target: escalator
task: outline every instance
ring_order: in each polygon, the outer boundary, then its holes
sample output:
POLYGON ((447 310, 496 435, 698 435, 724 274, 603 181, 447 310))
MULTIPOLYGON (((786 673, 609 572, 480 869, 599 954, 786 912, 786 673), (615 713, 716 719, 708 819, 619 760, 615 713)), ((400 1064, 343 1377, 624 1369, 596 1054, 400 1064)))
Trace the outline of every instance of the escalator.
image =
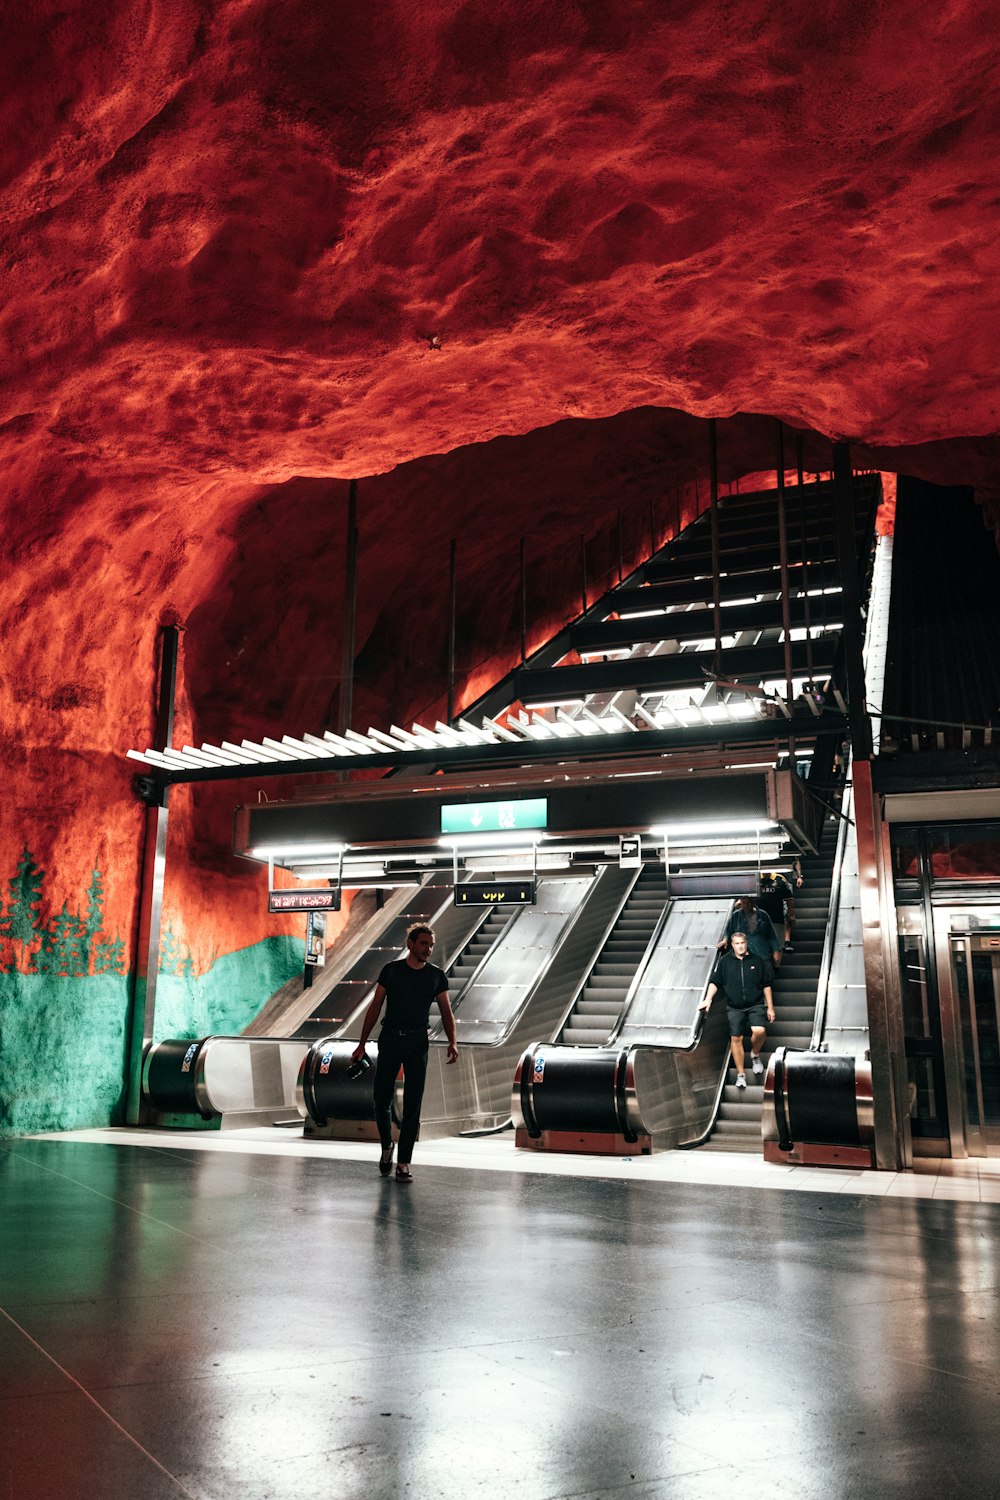
POLYGON ((667 901, 667 892, 664 866, 658 863, 643 867, 557 1039, 563 1045, 604 1045, 615 1030, 632 983, 667 901))
POLYGON ((447 966, 446 971, 449 981, 449 993, 453 999, 463 992, 479 968, 489 951, 497 941, 515 914, 517 908, 510 907, 502 909, 489 909, 467 943, 447 966))
POLYGON ((635 880, 635 871, 605 865, 594 874, 539 879, 537 906, 521 908, 506 924, 462 990, 451 989, 459 1046, 458 1063, 447 1065, 444 1031, 432 1014, 430 1055, 420 1131, 425 1138, 495 1128, 509 1121, 511 1080, 519 1056, 532 1036, 551 1036, 558 1030, 579 991, 581 975, 589 973, 635 880))
MULTIPOLYGON (((773 1051, 779 1046, 802 1051, 810 1046, 816 1009, 838 833, 838 820, 830 815, 823 825, 818 854, 802 859, 804 883, 795 896, 796 922, 793 931, 793 952, 785 953, 774 983, 775 1023, 769 1027, 761 1055, 766 1069, 773 1051)), ((702 1145, 711 1150, 760 1153, 761 1145, 761 1116, 764 1100, 764 1081, 747 1070, 747 1089, 735 1088, 736 1073, 730 1059, 721 1092, 718 1112, 710 1136, 702 1145)))

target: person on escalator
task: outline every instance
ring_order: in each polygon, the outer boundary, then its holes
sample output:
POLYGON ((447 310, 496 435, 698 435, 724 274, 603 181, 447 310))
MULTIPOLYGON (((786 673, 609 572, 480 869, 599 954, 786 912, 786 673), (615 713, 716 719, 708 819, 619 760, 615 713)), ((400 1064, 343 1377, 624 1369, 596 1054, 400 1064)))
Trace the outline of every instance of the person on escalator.
POLYGON ((754 1075, 763 1075, 764 1069, 760 1053, 766 1034, 765 1022, 773 1024, 775 1019, 772 988, 773 972, 770 961, 748 951, 747 933, 737 930, 731 934, 729 952, 724 953, 717 959, 701 1010, 707 1013, 718 990, 723 990, 726 997, 732 1059, 737 1072, 736 1085, 738 1089, 746 1089, 744 1039, 745 1032, 749 1029, 751 1034, 751 1062, 754 1075))
POLYGON ((381 1141, 379 1173, 387 1177, 392 1170, 392 1099, 400 1067, 404 1075, 403 1114, 399 1133, 396 1182, 412 1183, 411 1160, 418 1129, 428 1061, 428 1027, 431 1005, 437 1003, 448 1042, 447 1063, 457 1061, 456 1026, 448 994, 448 981, 445 972, 429 962, 434 946, 434 930, 425 924, 415 924, 408 929, 406 957, 386 964, 381 970, 374 996, 365 1014, 360 1038, 351 1061, 360 1061, 365 1055, 365 1045, 387 1000, 387 1009, 378 1040, 378 1056, 374 1082, 375 1117, 381 1141))
POLYGON ((784 951, 792 951, 792 931, 795 921, 795 889, 802 886, 801 864, 797 858, 792 863, 792 869, 789 877, 779 871, 764 872, 759 879, 758 908, 768 915, 776 930, 781 926, 784 932, 784 951))
POLYGON ((781 965, 782 951, 774 926, 770 918, 753 897, 741 897, 737 902, 728 920, 723 938, 717 946, 722 950, 738 931, 746 936, 750 953, 771 963, 775 970, 781 965))

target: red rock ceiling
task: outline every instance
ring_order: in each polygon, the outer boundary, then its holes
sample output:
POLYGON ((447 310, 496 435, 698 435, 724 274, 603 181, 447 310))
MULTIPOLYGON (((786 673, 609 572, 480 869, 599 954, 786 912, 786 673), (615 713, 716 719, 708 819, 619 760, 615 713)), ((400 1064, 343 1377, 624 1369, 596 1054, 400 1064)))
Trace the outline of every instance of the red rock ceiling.
MULTIPOLYGON (((703 417, 762 412, 808 432, 807 462, 826 467, 826 437, 850 438, 861 460, 1000 491, 997 403, 1000 54, 986 10, 965 4, 673 4, 642 0, 455 0, 367 5, 326 0, 95 0, 76 8, 43 1, 7 17, 0 66, 0 191, 3 365, 0 422, 6 566, 0 593, 8 643, 0 690, 18 817, 3 824, 4 869, 27 836, 48 863, 73 871, 135 837, 136 816, 120 751, 149 738, 155 630, 164 618, 188 625, 185 691, 195 737, 321 726, 337 689, 344 479, 362 478, 359 719, 406 718, 439 695, 447 541, 462 538, 467 665, 488 657, 508 616, 517 537, 532 536, 534 584, 554 615, 575 598, 578 535, 591 536, 592 567, 620 508, 637 545, 653 503, 655 525, 668 530, 677 489, 708 473, 703 417)), ((773 463, 771 422, 741 417, 722 424, 724 480, 773 463)))

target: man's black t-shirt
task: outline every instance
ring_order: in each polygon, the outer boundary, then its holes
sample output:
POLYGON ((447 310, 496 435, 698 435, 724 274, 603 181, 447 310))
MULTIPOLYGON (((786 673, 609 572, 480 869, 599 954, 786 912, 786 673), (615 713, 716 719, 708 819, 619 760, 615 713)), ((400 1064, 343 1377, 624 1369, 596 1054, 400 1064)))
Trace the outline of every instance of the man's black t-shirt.
POLYGON ((429 963, 418 969, 412 968, 404 958, 386 964, 379 975, 378 982, 386 991, 387 999, 382 1031, 390 1029, 411 1033, 426 1033, 431 1005, 440 995, 448 991, 448 980, 443 970, 429 963))
POLYGON ((718 959, 712 974, 712 981, 725 992, 728 1004, 735 1009, 750 1007, 762 1001, 764 987, 773 984, 773 969, 770 962, 748 952, 741 961, 731 952, 726 952, 718 959))

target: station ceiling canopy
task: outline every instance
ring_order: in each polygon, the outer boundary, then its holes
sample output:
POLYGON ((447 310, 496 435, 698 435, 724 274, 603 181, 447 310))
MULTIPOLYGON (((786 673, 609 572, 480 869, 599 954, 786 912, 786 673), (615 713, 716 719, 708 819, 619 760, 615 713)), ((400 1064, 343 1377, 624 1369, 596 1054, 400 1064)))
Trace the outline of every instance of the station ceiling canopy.
POLYGON ((705 854, 721 863, 773 861, 788 839, 800 847, 804 788, 792 772, 763 767, 693 773, 665 766, 636 771, 634 765, 622 763, 594 774, 581 769, 549 768, 543 773, 525 771, 485 786, 478 778, 440 778, 403 787, 399 782, 354 783, 312 802, 264 803, 237 809, 233 847, 238 855, 284 867, 300 878, 342 878, 345 885, 383 884, 441 864, 488 860, 497 868, 528 860, 539 869, 617 859, 619 834, 640 833, 648 850, 666 845, 694 864, 705 854))

